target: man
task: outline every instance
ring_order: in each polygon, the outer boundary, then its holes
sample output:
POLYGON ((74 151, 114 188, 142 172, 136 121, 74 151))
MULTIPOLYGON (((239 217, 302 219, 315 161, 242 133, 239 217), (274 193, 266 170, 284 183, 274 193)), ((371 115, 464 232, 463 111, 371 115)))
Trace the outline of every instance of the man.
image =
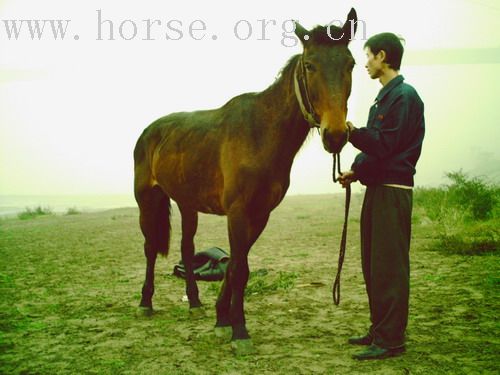
POLYGON ((355 128, 352 123, 347 122, 350 131, 350 142, 362 152, 357 156, 350 170, 341 175, 340 182, 344 187, 357 180, 367 186, 361 214, 361 251, 362 269, 369 301, 371 325, 366 336, 349 338, 349 344, 368 345, 366 349, 354 355, 355 360, 378 359, 400 355, 405 351, 405 331, 408 319, 409 281, 409 250, 411 231, 412 192, 416 164, 420 156, 425 128, 423 103, 414 88, 404 82, 404 78, 399 73, 403 50, 400 39, 392 33, 382 33, 372 37, 364 44, 367 58, 366 67, 371 78, 378 79, 383 86, 370 110, 367 127, 355 128))

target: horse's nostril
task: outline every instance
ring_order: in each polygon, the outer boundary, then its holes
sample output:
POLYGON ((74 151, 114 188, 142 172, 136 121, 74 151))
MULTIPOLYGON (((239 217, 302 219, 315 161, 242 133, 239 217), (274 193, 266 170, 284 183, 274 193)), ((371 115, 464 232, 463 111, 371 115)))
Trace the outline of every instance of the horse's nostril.
POLYGON ((348 142, 348 132, 344 133, 343 132, 341 140, 341 144, 344 145, 348 142))
POLYGON ((337 152, 335 151, 336 147, 336 142, 334 137, 331 132, 330 132, 326 130, 323 133, 323 144, 327 152, 337 152))
POLYGON ((342 147, 346 144, 347 140, 347 133, 337 133, 335 134, 325 129, 323 133, 323 144, 325 148, 328 152, 331 152, 336 153, 341 151, 342 147))

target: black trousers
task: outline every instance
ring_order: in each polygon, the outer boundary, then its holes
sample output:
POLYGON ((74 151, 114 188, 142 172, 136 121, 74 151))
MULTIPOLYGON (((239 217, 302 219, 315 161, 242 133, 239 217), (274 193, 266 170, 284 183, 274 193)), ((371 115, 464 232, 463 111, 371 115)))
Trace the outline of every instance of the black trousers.
POLYGON ((385 348, 395 348, 403 346, 405 341, 405 331, 408 320, 409 292, 409 251, 411 232, 412 190, 394 187, 380 186, 367 186, 362 209, 361 220, 361 252, 362 268, 369 302, 371 325, 369 332, 373 338, 375 344, 385 348))

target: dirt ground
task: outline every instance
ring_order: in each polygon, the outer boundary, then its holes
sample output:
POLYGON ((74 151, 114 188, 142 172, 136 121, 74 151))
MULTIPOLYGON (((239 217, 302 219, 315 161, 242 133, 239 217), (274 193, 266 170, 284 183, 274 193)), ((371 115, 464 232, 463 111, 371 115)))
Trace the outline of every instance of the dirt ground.
MULTIPOLYGON (((343 218, 343 195, 289 196, 274 212, 266 229, 250 253, 251 271, 267 270, 253 274, 251 282, 257 280, 246 299, 247 322, 257 353, 250 357, 238 358, 232 355, 229 343, 219 343, 212 332, 215 321, 214 307, 218 283, 199 282, 201 297, 206 309, 206 317, 196 320, 189 318, 187 302, 183 302, 184 282, 171 275, 173 267, 180 259, 180 215, 174 210, 171 255, 157 261, 155 312, 151 317, 144 316, 137 310, 145 268, 137 209, 131 208, 77 215, 40 217, 32 220, 0 219, 0 373, 29 374, 88 373, 103 374, 451 374, 500 374, 499 283, 499 255, 470 256, 446 255, 431 249, 435 230, 431 222, 420 218, 414 224, 411 258, 411 302, 406 355, 381 361, 357 362, 350 357, 357 349, 345 343, 350 335, 364 333, 368 326, 368 307, 360 269, 358 228, 361 196, 353 197, 347 251, 342 277, 340 306, 333 306, 331 288, 337 265, 338 250, 343 218)), ((199 250, 215 246, 228 249, 225 217, 201 215, 196 243, 199 250)))

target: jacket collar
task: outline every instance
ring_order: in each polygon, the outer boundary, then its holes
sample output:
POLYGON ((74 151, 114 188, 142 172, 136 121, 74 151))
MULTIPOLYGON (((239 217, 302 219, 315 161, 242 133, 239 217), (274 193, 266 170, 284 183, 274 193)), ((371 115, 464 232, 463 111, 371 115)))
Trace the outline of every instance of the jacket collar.
POLYGON ((404 77, 401 75, 399 75, 395 77, 384 86, 379 92, 375 100, 376 102, 380 102, 392 89, 400 84, 404 81, 404 77))

